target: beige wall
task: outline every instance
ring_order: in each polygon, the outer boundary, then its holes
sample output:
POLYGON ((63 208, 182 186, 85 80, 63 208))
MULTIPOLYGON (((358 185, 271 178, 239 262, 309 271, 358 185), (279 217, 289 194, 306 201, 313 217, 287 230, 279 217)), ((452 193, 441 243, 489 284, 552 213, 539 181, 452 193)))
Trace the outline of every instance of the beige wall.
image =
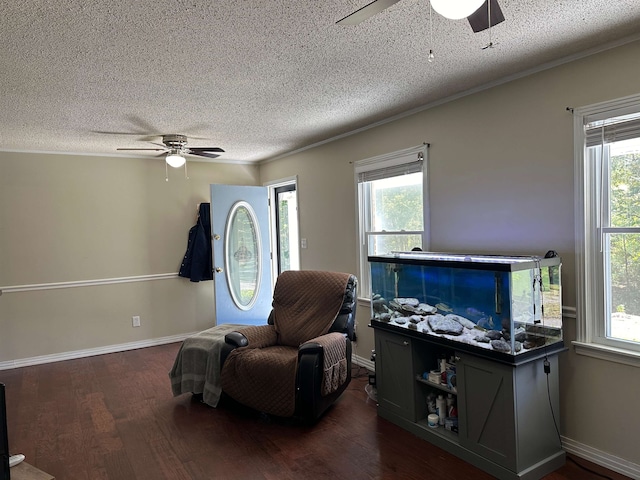
MULTIPOLYGON (((261 183, 298 174, 301 236, 308 239, 308 249, 301 251, 302 268, 333 269, 356 272, 355 195, 351 162, 420 144, 425 141, 430 143, 431 250, 460 252, 543 254, 550 249, 558 250, 563 260, 563 304, 569 307, 575 307, 573 135, 571 114, 565 108, 581 106, 638 93, 640 89, 640 41, 529 76, 283 159, 264 164, 260 169, 261 183)), ((570 345, 575 336, 575 319, 567 318, 565 332, 569 352, 561 354, 561 432, 567 438, 640 465, 640 454, 635 441, 636 432, 640 429, 640 377, 636 368, 576 355, 570 345)), ((373 346, 373 334, 367 326, 369 312, 361 305, 358 317, 358 354, 367 359, 373 346)))
MULTIPOLYGON (((170 169, 168 183, 162 161, 158 159, 0 152, 0 288, 15 286, 177 273, 186 248, 188 231, 195 223, 198 203, 209 201, 209 183, 257 184, 257 167, 189 162, 189 180, 185 179, 183 171, 170 169)), ((57 354, 164 337, 205 329, 214 323, 212 282, 193 283, 183 277, 159 280, 46 290, 6 293, 0 297, 0 362, 57 354), (141 315, 141 328, 132 328, 131 315, 141 315)))

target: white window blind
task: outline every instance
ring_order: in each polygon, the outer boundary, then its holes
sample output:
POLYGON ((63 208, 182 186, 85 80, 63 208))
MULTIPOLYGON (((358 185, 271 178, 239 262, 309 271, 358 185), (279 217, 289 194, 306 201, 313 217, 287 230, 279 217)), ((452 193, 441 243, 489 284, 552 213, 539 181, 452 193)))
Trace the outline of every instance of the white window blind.
POLYGON ((627 140, 640 137, 640 115, 636 114, 617 118, 610 122, 604 121, 596 121, 589 123, 585 126, 586 146, 589 147, 620 141, 627 140))
POLYGON ((386 167, 369 170, 358 173, 358 182, 360 183, 398 176, 421 172, 423 168, 423 159, 419 159, 419 160, 404 164, 394 165, 386 167))

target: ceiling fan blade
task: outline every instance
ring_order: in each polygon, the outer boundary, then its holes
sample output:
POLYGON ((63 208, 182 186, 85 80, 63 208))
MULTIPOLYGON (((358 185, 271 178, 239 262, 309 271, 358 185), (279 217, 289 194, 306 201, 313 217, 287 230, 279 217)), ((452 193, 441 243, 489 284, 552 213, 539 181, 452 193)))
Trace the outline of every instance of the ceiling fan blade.
POLYGON ((139 133, 133 132, 129 132, 109 131, 104 131, 92 130, 89 132, 94 133, 102 134, 117 135, 131 135, 140 136, 149 135, 145 132, 139 133))
POLYGON ((165 148, 117 148, 117 150, 128 151, 167 151, 167 149, 165 148))
POLYGON ((191 153, 195 153, 206 152, 204 153, 211 152, 216 152, 220 153, 221 152, 225 152, 222 148, 216 147, 188 147, 188 149, 191 153))
POLYGON ((216 158, 221 156, 218 154, 211 153, 205 152, 201 152, 197 153, 195 152, 191 152, 188 154, 192 155, 209 158, 216 158))
POLYGON ((497 1, 498 0, 488 0, 483 3, 483 5, 467 18, 475 34, 476 33, 485 30, 498 24, 506 20, 497 1), (489 22, 489 13, 488 2, 491 2, 490 8, 491 14, 491 22, 489 22))
POLYGON ((216 147, 187 147, 187 153, 193 155, 209 158, 216 158, 220 156, 218 153, 226 152, 222 148, 216 147))
POLYGON ((401 0, 373 0, 372 2, 346 16, 336 22, 336 24, 345 25, 356 25, 400 1, 401 0))
POLYGON ((154 135, 150 132, 157 132, 158 130, 156 127, 137 115, 127 115, 126 118, 130 123, 138 129, 145 132, 144 135, 154 135))
POLYGON ((220 155, 216 153, 224 152, 223 148, 215 147, 187 147, 187 153, 193 155, 210 158, 216 158, 220 156, 220 155))

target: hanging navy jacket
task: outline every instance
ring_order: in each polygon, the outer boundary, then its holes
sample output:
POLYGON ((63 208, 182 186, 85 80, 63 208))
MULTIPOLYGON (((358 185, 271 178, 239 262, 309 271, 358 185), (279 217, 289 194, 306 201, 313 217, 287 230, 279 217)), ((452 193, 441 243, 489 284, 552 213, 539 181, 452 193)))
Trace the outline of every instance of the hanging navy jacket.
POLYGON ((200 203, 197 224, 189 230, 187 249, 179 271, 179 276, 190 278, 191 282, 196 282, 213 279, 212 256, 211 242, 210 237, 211 233, 210 212, 210 203, 200 203))

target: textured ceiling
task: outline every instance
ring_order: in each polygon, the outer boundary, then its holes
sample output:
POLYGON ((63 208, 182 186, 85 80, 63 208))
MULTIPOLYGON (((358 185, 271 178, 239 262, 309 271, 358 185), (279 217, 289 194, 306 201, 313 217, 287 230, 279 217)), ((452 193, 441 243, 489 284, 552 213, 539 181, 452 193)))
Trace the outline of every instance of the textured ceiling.
POLYGON ((187 134, 190 146, 220 146, 227 151, 217 160, 253 162, 278 156, 526 70, 618 40, 640 37, 640 0, 499 0, 506 21, 491 29, 496 48, 482 50, 489 41, 488 31, 474 34, 466 20, 450 21, 434 13, 430 35, 428 0, 403 0, 355 27, 334 24, 339 19, 366 4, 369 0, 292 1, 288 0, 100 0, 25 0, 3 2, 0 52, 0 150, 115 154, 118 147, 145 147, 153 134, 187 134), (426 61, 430 47, 437 56, 432 64, 426 61))

